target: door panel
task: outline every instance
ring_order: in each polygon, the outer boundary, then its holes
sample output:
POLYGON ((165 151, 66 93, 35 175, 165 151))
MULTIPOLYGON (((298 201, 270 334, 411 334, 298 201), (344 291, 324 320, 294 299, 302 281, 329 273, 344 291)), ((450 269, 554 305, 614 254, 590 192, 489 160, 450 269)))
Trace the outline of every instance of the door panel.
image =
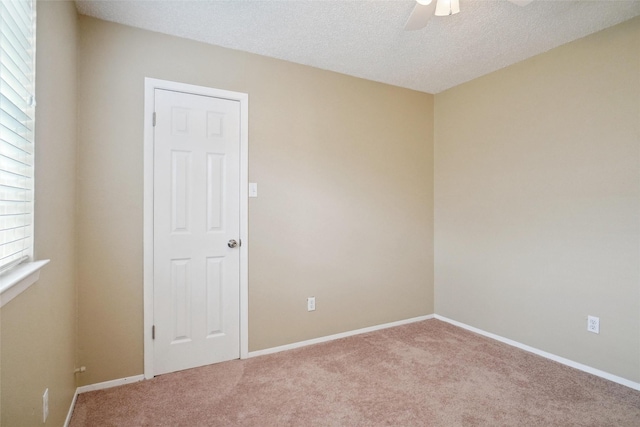
POLYGON ((239 102, 212 97, 155 89, 156 124, 154 131, 154 319, 155 330, 154 351, 154 372, 158 374, 239 358, 239 249, 227 246, 230 239, 239 240, 239 217, 240 107, 239 102))

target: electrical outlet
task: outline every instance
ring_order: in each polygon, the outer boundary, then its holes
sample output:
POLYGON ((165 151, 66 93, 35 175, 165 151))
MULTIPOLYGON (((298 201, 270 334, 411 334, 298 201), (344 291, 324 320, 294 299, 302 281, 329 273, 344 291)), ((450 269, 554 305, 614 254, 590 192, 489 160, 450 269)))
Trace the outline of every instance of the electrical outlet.
POLYGON ((308 297, 307 300, 307 310, 310 311, 315 311, 316 307, 315 297, 308 297))
POLYGON ((47 419, 49 414, 48 395, 48 387, 44 392, 42 399, 43 399, 43 423, 45 423, 47 419))
POLYGON ((589 315, 588 318, 587 330, 590 332, 594 333, 599 334, 599 318, 594 316, 589 315))

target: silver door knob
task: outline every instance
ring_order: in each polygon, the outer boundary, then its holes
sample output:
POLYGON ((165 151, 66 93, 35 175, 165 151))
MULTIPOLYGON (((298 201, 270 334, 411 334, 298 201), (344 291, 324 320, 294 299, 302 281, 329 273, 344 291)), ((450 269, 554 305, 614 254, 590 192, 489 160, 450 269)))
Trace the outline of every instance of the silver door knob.
POLYGON ((229 239, 228 246, 230 248, 234 248, 238 246, 238 244, 236 240, 232 239, 230 241, 229 239))

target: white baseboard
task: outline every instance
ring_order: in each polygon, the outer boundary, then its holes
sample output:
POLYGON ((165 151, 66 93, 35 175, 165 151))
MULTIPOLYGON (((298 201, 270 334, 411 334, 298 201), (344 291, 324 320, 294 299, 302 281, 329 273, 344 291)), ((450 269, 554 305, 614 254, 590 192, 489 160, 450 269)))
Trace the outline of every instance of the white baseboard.
POLYGON ((110 388, 118 386, 137 382, 141 381, 145 379, 144 374, 134 376, 97 383, 84 386, 78 387, 77 392, 79 394, 92 391, 110 388))
POLYGON ((69 409, 68 414, 65 420, 64 427, 69 427, 70 423, 75 406, 77 399, 79 393, 77 387, 76 390, 72 399, 72 401, 69 409))
POLYGON ((245 358, 250 358, 298 348, 306 346, 330 341, 343 338, 379 330, 426 320, 434 318, 434 314, 432 314, 383 324, 345 332, 308 340, 298 342, 256 351, 248 352, 245 358))
POLYGON ((493 339, 543 357, 557 362, 562 364, 617 383, 636 390, 640 391, 640 383, 634 382, 629 380, 606 372, 544 351, 521 343, 477 328, 445 317, 437 314, 433 315, 437 319, 451 324, 470 331, 493 339))

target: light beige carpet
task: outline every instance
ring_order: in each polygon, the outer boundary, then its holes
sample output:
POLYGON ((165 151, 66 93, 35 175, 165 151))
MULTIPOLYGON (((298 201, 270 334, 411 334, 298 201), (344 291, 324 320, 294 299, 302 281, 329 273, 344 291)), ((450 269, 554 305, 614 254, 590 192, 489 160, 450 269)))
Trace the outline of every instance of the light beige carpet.
POLYGON ((233 361, 161 376, 151 380, 110 389, 81 394, 78 398, 71 426, 395 426, 640 426, 640 392, 582 372, 436 320, 421 322, 257 358, 233 361))

